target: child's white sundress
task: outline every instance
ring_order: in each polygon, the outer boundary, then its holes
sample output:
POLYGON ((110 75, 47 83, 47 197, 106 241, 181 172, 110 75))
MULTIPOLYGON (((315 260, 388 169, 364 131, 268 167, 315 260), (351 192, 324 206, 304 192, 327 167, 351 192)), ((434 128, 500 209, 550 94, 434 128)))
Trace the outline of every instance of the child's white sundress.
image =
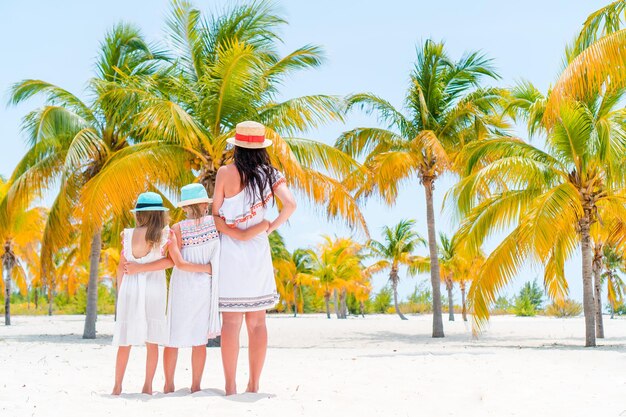
POLYGON ((167 346, 180 348, 205 345, 209 339, 217 337, 220 333, 220 324, 218 306, 218 283, 220 247, 219 236, 214 223, 213 216, 205 216, 198 220, 192 219, 185 220, 179 223, 182 243, 181 254, 185 261, 196 264, 206 264, 211 263, 212 274, 182 271, 175 267, 170 278, 168 302, 168 341, 167 346))
MULTIPOLYGON (((278 300, 268 236, 266 233, 262 233, 249 240, 243 241, 221 234, 220 278, 219 297, 219 309, 223 312, 248 312, 265 310, 273 308, 278 300)), ((263 193, 263 201, 253 201, 252 193, 247 188, 234 196, 225 199, 219 211, 220 216, 224 219, 229 227, 236 227, 243 230, 259 223, 264 219, 267 207, 273 203, 271 190, 267 186, 263 193)), ((285 177, 278 171, 274 169, 274 190, 285 183, 285 177)))
MULTIPOLYGON (((120 346, 134 346, 143 345, 147 342, 162 345, 166 342, 166 317, 167 287, 165 270, 145 272, 130 275, 124 275, 117 297, 117 313, 113 341, 113 345, 120 346)), ((156 246, 146 255, 140 258, 135 258, 132 253, 132 241, 133 229, 125 229, 123 233, 123 254, 127 261, 144 264, 156 261, 165 257, 165 249, 169 235, 169 226, 163 229, 160 246, 156 246)))

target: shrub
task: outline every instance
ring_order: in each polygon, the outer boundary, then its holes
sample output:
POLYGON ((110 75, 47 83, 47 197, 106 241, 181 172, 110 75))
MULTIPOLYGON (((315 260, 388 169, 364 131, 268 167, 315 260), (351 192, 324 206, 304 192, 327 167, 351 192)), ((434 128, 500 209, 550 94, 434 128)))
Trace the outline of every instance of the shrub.
POLYGON ((541 307, 543 297, 543 293, 539 286, 536 281, 524 283, 525 284, 520 291, 519 295, 515 300, 514 311, 517 316, 534 316, 541 307))
POLYGON ((428 281, 422 281, 420 284, 416 284, 415 288, 412 294, 408 298, 408 303, 419 304, 432 304, 432 293, 428 281))
POLYGON ((401 303, 400 306, 401 311, 408 314, 426 314, 432 312, 432 304, 427 302, 419 302, 417 303, 409 301, 410 302, 401 303))
POLYGON ((526 317, 535 316, 537 311, 535 307, 532 303, 530 299, 526 297, 516 297, 515 304, 513 308, 513 312, 518 316, 524 316, 526 317))
POLYGON ((510 314, 514 313, 512 303, 506 297, 502 296, 500 296, 496 301, 493 307, 493 314, 510 314))
POLYGON ((388 308, 391 306, 392 300, 392 290, 387 286, 381 289, 376 295, 372 303, 372 308, 375 313, 387 313, 388 308))
POLYGON ((553 303, 548 306, 545 311, 546 315, 557 317, 574 317, 580 315, 583 309, 582 304, 574 300, 568 299, 561 303, 553 303))

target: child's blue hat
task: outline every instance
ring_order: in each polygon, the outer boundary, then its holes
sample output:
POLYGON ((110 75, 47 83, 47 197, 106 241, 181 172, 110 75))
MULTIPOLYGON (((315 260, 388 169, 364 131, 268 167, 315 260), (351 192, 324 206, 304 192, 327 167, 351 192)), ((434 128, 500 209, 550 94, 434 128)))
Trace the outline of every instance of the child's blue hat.
POLYGON ((169 209, 164 206, 162 197, 158 194, 154 192, 146 192, 139 195, 137 201, 135 208, 130 212, 151 211, 168 211, 169 209))
POLYGON ((176 205, 179 207, 196 204, 205 203, 210 203, 213 201, 208 196, 207 192, 205 188, 202 184, 197 183, 194 183, 183 186, 181 189, 181 201, 176 205))

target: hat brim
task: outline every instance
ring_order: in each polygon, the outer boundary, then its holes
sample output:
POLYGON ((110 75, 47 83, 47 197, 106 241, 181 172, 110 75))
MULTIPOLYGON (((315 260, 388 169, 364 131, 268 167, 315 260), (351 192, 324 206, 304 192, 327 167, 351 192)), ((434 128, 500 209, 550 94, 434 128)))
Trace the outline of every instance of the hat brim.
POLYGON ((196 199, 192 199, 180 201, 181 202, 177 203, 177 207, 182 207, 195 204, 200 204, 205 203, 210 204, 213 200, 210 198, 198 198, 196 199))
POLYGON ((266 138, 263 142, 250 142, 238 141, 233 137, 226 139, 228 143, 239 147, 253 149, 257 149, 264 148, 268 147, 272 145, 272 141, 266 138))
POLYGON ((134 212, 153 211, 169 211, 169 209, 165 207, 155 206, 151 207, 144 207, 137 209, 133 209, 129 211, 134 213, 134 212))

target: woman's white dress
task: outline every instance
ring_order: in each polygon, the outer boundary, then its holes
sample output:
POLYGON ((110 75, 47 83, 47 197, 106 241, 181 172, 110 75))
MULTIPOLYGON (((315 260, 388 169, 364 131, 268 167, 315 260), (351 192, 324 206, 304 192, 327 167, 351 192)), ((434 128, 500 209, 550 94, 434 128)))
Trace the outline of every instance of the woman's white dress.
MULTIPOLYGON (((268 236, 265 232, 247 241, 234 239, 221 233, 220 279, 219 296, 219 309, 223 312, 248 312, 265 310, 273 308, 278 300, 268 236)), ((236 195, 225 199, 219 210, 219 214, 229 227, 236 227, 243 230, 261 222, 264 218, 268 206, 273 203, 271 190, 267 186, 263 193, 263 201, 254 201, 252 193, 245 189, 236 195)), ((274 190, 285 183, 285 177, 278 171, 274 169, 274 190)))
POLYGON ((181 234, 181 254, 185 261, 196 264, 206 264, 211 263, 212 274, 183 271, 175 267, 171 275, 168 300, 168 339, 167 346, 179 348, 206 345, 208 339, 217 337, 220 333, 220 326, 218 306, 218 278, 220 263, 220 243, 219 236, 214 223, 213 216, 206 216, 198 220, 193 219, 185 220, 179 223, 181 234))
MULTIPOLYGON (((136 346, 151 343, 163 345, 166 340, 166 317, 167 287, 165 270, 161 270, 128 275, 124 274, 117 298, 117 311, 113 342, 114 346, 136 346)), ((132 253, 132 241, 133 229, 125 229, 123 233, 123 254, 127 261, 143 264, 156 261, 165 257, 165 249, 169 235, 169 226, 162 231, 161 245, 155 247, 146 255, 140 258, 135 258, 132 253)))

